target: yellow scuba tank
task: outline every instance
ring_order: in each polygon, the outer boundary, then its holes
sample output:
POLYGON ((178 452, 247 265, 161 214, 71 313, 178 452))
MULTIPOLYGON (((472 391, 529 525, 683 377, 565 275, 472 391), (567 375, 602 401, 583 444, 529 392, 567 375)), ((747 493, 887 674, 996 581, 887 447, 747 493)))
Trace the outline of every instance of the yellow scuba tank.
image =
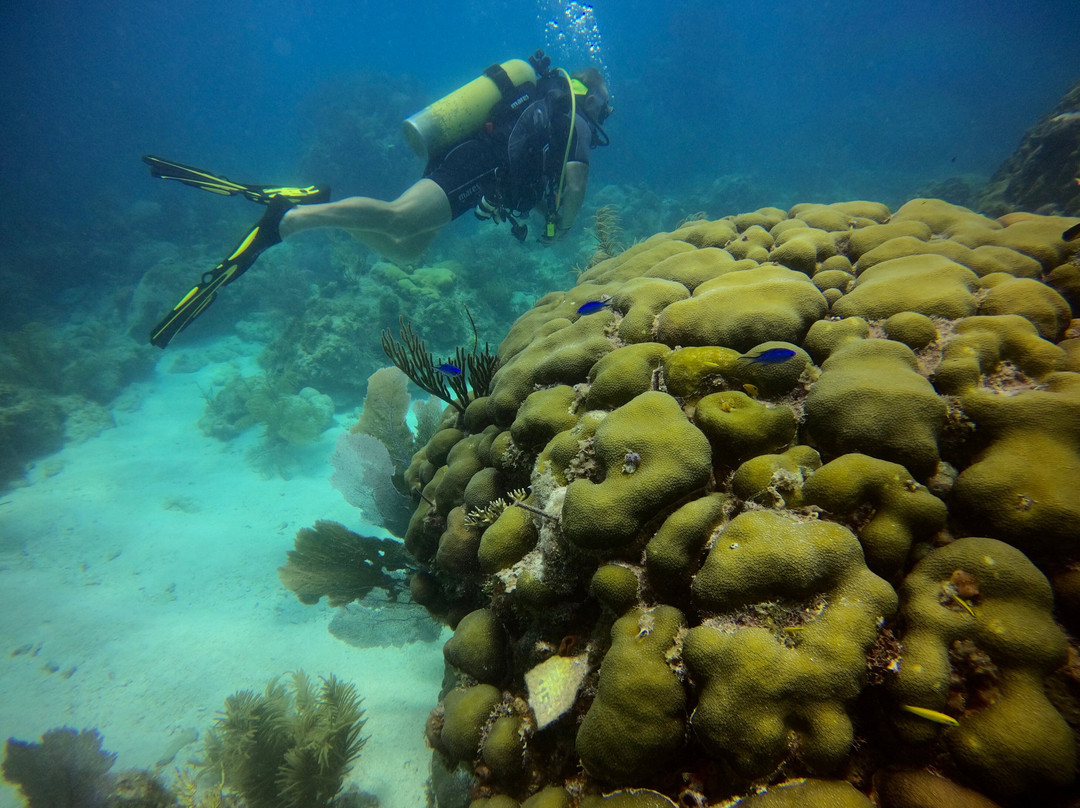
POLYGON ((493 107, 517 88, 536 79, 536 72, 528 62, 520 59, 513 59, 488 68, 482 75, 406 119, 402 126, 404 135, 418 156, 428 159, 454 144, 480 131, 493 107))

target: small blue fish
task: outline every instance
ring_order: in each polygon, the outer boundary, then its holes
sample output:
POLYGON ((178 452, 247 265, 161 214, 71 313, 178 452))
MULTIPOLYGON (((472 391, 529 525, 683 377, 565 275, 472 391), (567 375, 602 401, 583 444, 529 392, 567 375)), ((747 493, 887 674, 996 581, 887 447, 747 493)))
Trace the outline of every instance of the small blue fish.
POLYGON ((605 295, 602 299, 587 302, 578 308, 577 312, 581 315, 588 315, 599 311, 611 305, 611 296, 605 295))
POLYGON ((754 363, 769 364, 776 364, 784 362, 796 355, 796 350, 785 348, 771 348, 753 356, 740 356, 738 361, 745 361, 754 363))
POLYGON ((461 368, 449 363, 444 363, 439 365, 435 369, 439 372, 448 376, 455 377, 462 374, 462 370, 461 368))

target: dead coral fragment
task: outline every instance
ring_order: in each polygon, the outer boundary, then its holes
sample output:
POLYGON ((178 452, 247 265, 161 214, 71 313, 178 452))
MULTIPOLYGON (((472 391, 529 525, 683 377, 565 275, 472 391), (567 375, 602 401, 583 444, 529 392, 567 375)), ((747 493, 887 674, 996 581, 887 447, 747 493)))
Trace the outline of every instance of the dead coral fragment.
POLYGON ((582 683, 589 670, 587 653, 576 656, 553 656, 526 672, 524 676, 529 695, 529 705, 535 715, 537 729, 543 729, 568 712, 573 706, 582 683))

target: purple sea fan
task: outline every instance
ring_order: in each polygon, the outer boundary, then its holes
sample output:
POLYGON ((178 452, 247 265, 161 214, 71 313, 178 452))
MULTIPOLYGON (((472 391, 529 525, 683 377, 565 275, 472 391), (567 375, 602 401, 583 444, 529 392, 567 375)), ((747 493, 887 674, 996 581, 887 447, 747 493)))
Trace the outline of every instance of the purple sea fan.
POLYGON ((333 487, 340 491, 349 504, 362 509, 365 519, 374 524, 381 523, 379 503, 386 497, 400 498, 392 482, 394 468, 388 451, 380 440, 368 434, 346 432, 339 437, 330 460, 334 470, 330 480, 333 487))

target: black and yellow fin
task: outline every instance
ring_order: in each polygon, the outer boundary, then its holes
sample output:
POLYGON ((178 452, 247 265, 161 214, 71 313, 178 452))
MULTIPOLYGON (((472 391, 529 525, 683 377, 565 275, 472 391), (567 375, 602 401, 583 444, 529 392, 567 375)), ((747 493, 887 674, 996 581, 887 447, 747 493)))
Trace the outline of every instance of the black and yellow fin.
POLYGON ((219 289, 235 280, 254 264, 259 255, 265 250, 281 241, 279 227, 282 217, 295 203, 283 194, 268 200, 266 212, 229 255, 213 269, 203 274, 200 280, 151 331, 149 343, 164 349, 178 333, 183 330, 215 300, 219 289))
POLYGON ((266 204, 275 196, 285 197, 295 204, 312 204, 326 202, 330 200, 330 189, 313 186, 302 187, 268 186, 238 183, 220 175, 216 175, 201 169, 149 155, 143 155, 142 160, 150 166, 152 176, 164 179, 176 180, 186 185, 226 196, 241 195, 253 201, 266 204))

